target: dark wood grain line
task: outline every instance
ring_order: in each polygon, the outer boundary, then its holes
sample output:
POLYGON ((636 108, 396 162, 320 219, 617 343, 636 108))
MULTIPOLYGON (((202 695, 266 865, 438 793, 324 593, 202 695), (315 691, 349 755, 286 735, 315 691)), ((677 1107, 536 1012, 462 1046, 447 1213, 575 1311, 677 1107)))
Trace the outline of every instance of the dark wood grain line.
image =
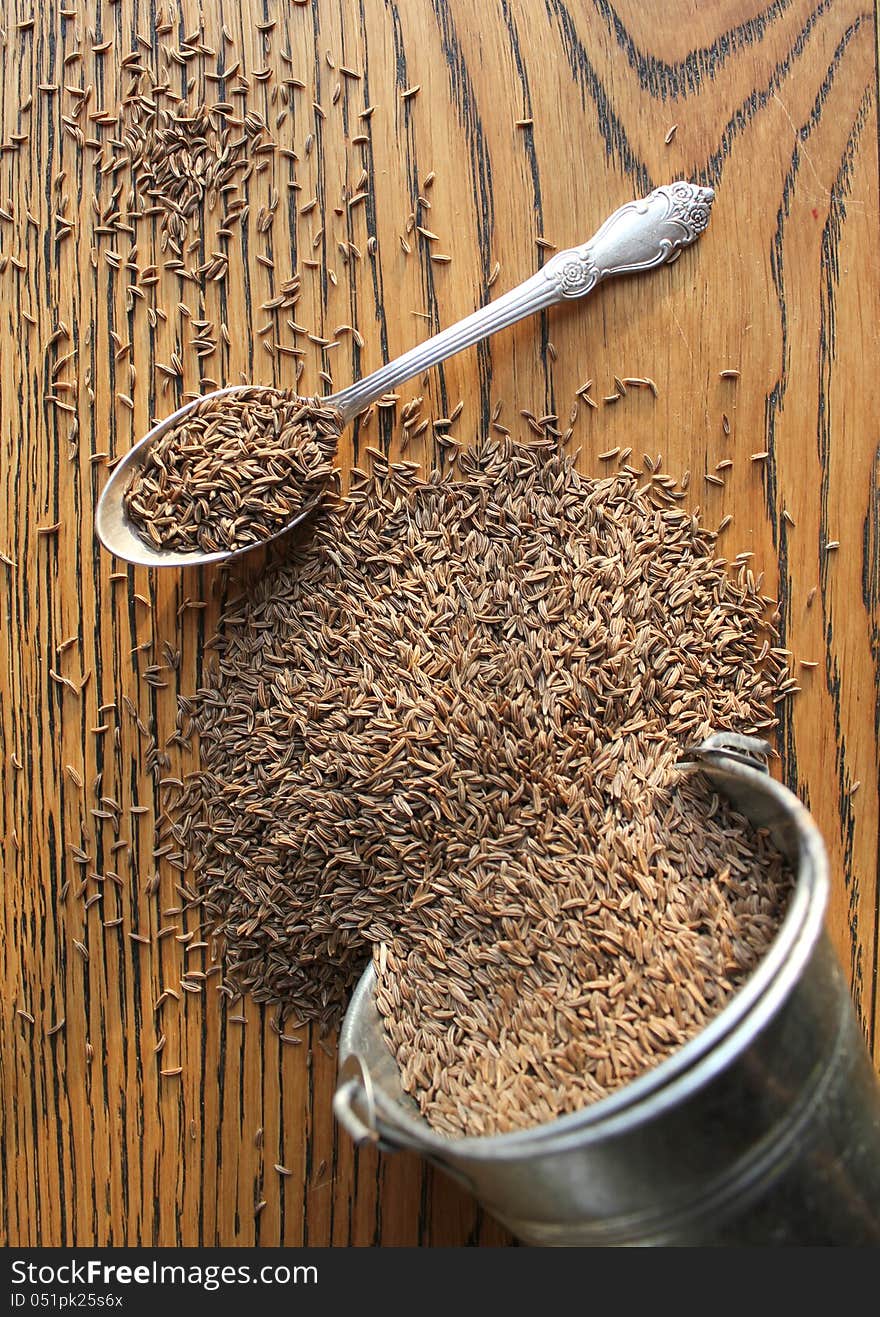
MULTIPOLYGON (((300 269, 301 250, 297 223, 298 205, 301 194, 299 189, 287 188, 286 216, 287 222, 286 229, 290 252, 291 267, 294 271, 300 269)), ((292 20, 295 12, 289 9, 278 17, 284 37, 284 48, 290 52, 294 47, 292 28, 292 20)), ((296 124, 296 100, 292 93, 289 108, 290 124, 296 124)), ((298 163, 290 160, 288 170, 291 181, 298 181, 296 177, 298 163)))
MULTIPOLYGON (((302 1244, 307 1247, 310 1242, 309 1225, 307 1208, 309 1183, 311 1171, 311 1138, 314 1128, 314 1116, 316 1093, 314 1076, 313 1053, 317 1035, 317 1030, 313 1024, 308 1031, 307 1083, 306 1094, 309 1126, 306 1146, 304 1170, 300 1195, 303 1225, 302 1230, 302 1244)), ((283 1225, 280 1238, 284 1238, 283 1225)))
MULTIPOLYGON (((862 581, 862 599, 870 624, 870 641, 874 683, 874 709, 873 728, 875 745, 880 747, 880 442, 874 448, 868 502, 863 529, 862 581)), ((877 1047, 880 1042, 880 1023, 878 1019, 878 975, 876 967, 876 950, 880 945, 880 825, 878 825, 877 842, 877 864, 874 876, 873 942, 875 950, 875 969, 868 986, 869 1002, 865 1009, 867 1037, 876 1063, 880 1058, 877 1047)), ((880 757, 878 757, 875 781, 880 792, 880 757)))
POLYGON ((860 878, 853 865, 854 817, 847 768, 847 743, 842 724, 842 678, 834 644, 834 624, 829 597, 829 573, 833 560, 823 547, 840 529, 829 524, 832 395, 834 380, 833 364, 838 352, 836 325, 836 292, 840 279, 839 247, 846 218, 846 200, 850 193, 855 155, 872 100, 872 88, 863 92, 831 189, 827 218, 823 228, 821 244, 819 361, 820 390, 817 423, 817 452, 820 466, 818 567, 821 603, 825 634, 825 669, 826 685, 832 700, 838 811, 843 849, 843 877, 848 896, 848 914, 852 942, 849 967, 852 996, 861 1022, 867 1025, 864 1013, 865 966, 859 926, 860 878))
MULTIPOLYGON (((321 262, 318 273, 321 296, 320 321, 320 335, 326 336, 326 317, 330 286, 327 256, 327 186, 324 135, 324 119, 314 110, 311 130, 314 135, 314 151, 318 167, 318 181, 317 185, 318 205, 316 214, 321 217, 322 233, 320 244, 321 262)), ((313 27, 315 92, 317 102, 321 104, 322 80, 325 66, 322 57, 320 6, 314 3, 310 11, 313 27)), ((317 392, 326 392, 324 385, 317 392)))
MULTIPOLYGON (((206 1246, 217 1245, 216 1233, 212 1238, 207 1237, 206 1210, 208 1198, 205 1188, 205 1157, 204 1120, 199 1120, 196 1130, 196 1139, 191 1138, 192 1115, 184 1124, 183 1135, 188 1153, 192 1152, 194 1143, 200 1146, 201 1155, 198 1160, 198 1202, 196 1218, 196 1233, 198 1240, 206 1246)), ((198 1092, 204 1094, 207 1090, 207 1085, 216 1081, 216 1071, 209 1066, 209 1040, 208 1001, 201 1001, 197 1015, 198 1061, 198 1092)), ((204 970, 204 957, 200 952, 198 962, 184 958, 186 968, 195 968, 197 962, 204 970)))
MULTIPOLYGON (((680 99, 699 94, 704 80, 714 81, 721 71, 744 50, 759 44, 771 29, 791 10, 792 0, 777 0, 766 9, 719 34, 710 45, 692 49, 681 61, 669 62, 639 48, 609 0, 593 0, 594 6, 614 35, 618 47, 626 56, 628 64, 637 76, 641 89, 653 97, 663 101, 680 99)), ((808 16, 807 23, 812 25, 831 4, 831 0, 822 0, 808 16)))
POLYGON ((630 141, 622 120, 614 109, 612 100, 579 34, 574 16, 563 0, 545 0, 547 15, 555 22, 563 53, 571 74, 581 93, 582 105, 585 111, 588 100, 592 102, 596 112, 596 124, 603 140, 607 158, 616 162, 631 181, 636 195, 646 195, 655 185, 647 166, 638 156, 630 141))
MULTIPOLYGON (((420 224, 418 197, 421 177, 415 119, 419 99, 403 100, 402 93, 410 86, 405 36, 400 10, 394 9, 391 16, 395 74, 393 86, 396 101, 395 118, 395 139, 402 155, 411 213, 420 224)), ((440 310, 436 282, 427 244, 414 229, 409 236, 418 265, 424 305, 430 330, 435 333, 440 327, 440 310)), ((382 450, 389 453, 394 433, 394 417, 383 409, 378 415, 382 450)), ((449 403, 445 370, 442 362, 434 371, 441 414, 447 414, 449 403)), ((442 460, 442 450, 434 443, 434 461, 442 460)))
MULTIPOLYGON (((3 1079, 3 1067, 0 1065, 0 1164, 4 1169, 5 1184, 8 1189, 10 1177, 9 1171, 15 1139, 16 1100, 10 1102, 3 1079)), ((19 1018, 15 1013, 17 1008, 14 999, 4 1003, 0 1015, 0 1056, 7 1058, 7 1064, 15 1065, 16 1051, 14 1040, 15 1025, 19 1018)), ((8 1192, 1 1192, 0 1197, 0 1245, 8 1247, 12 1238, 11 1202, 8 1192)), ((11 978, 5 955, 0 955, 0 965, 5 983, 10 984, 11 978)), ((6 868, 5 842, 0 853, 6 868)), ((7 832, 4 818, 2 836, 6 838, 7 832)), ((2 124, 2 105, 0 105, 0 124, 2 124)))
MULTIPOLYGON (((348 258, 345 263, 349 311, 349 324, 359 330, 359 263, 353 255, 349 246, 348 258)), ((346 209, 345 220, 346 243, 360 247, 355 241, 355 215, 347 202, 353 191, 349 170, 350 154, 347 150, 346 155, 345 190, 346 209)), ((353 334, 348 334, 348 347, 350 366, 348 383, 360 378, 362 374, 362 350, 353 334)), ((341 115, 344 140, 348 143, 352 135, 351 100, 347 84, 341 97, 341 115)), ((340 0, 337 11, 337 18, 342 34, 342 59, 347 64, 352 53, 357 58, 357 42, 353 53, 349 50, 345 20, 346 4, 340 0)), ((368 238, 374 231, 367 216, 368 238)), ((364 204, 371 200, 368 195, 364 204)), ((343 75, 343 82, 348 83, 343 75)), ((367 255, 362 252, 362 259, 367 255)))
MULTIPOLYGON (((698 180, 705 185, 717 187, 721 181, 726 162, 730 157, 732 144, 766 106, 788 77, 792 76, 795 64, 804 53, 813 28, 809 23, 801 31, 784 58, 776 63, 766 84, 760 90, 754 89, 726 123, 719 137, 719 146, 708 157, 706 163, 698 172, 698 180)), ((845 51, 871 14, 859 14, 846 28, 840 39, 828 68, 826 79, 833 79, 845 51)), ((817 99, 819 107, 827 94, 820 89, 817 99)))
MULTIPOLYGON (((379 340, 382 363, 387 363, 389 359, 388 323, 386 311, 381 247, 377 247, 374 258, 369 261, 370 281, 372 289, 375 315, 379 330, 379 340)), ((366 135, 369 140, 364 152, 364 167, 367 172, 367 197, 365 201, 368 235, 376 238, 378 234, 378 222, 376 206, 376 175, 373 140, 373 117, 362 122, 361 133, 366 135)), ((359 30, 363 44, 362 66, 363 100, 363 111, 372 104, 370 62, 370 42, 368 38, 368 19, 364 0, 358 0, 358 14, 359 30)), ((352 445, 353 462, 356 466, 360 459, 361 419, 357 418, 353 426, 352 445)))
MULTIPOLYGON (((874 94, 875 104, 880 110, 880 0, 874 0, 873 8, 874 62, 874 94)), ((878 210, 880 210, 880 123, 878 123, 877 140, 878 172, 878 210)))
MULTIPOLYGON (((523 117, 531 118, 533 113, 530 85, 517 28, 508 0, 502 0, 502 11, 518 78, 522 87, 523 103, 523 117)), ((545 229, 544 210, 539 167, 532 128, 525 129, 523 146, 529 165, 534 216, 538 236, 543 236, 545 229)), ((555 413, 556 407, 553 389, 553 376, 548 349, 549 335, 549 314, 546 310, 540 313, 540 347, 544 380, 544 413, 555 413)), ((482 418, 483 433, 488 434, 490 424, 489 399, 487 394, 484 414, 482 418)), ((538 253, 538 267, 542 268, 548 254, 542 247, 538 253)))
MULTIPOLYGON (((470 183, 476 227, 475 235, 482 287, 488 293, 487 284, 492 268, 492 239, 495 221, 494 194, 491 163, 484 124, 479 109, 478 99, 451 8, 441 0, 430 0, 440 37, 441 48, 447 70, 450 93, 466 138, 470 163, 470 183)), ((492 378, 490 345, 485 343, 477 347, 480 427, 483 432, 488 432, 492 378)), ((446 398, 441 394, 443 411, 446 415, 446 398)), ((437 454, 442 461, 442 450, 437 454)))
MULTIPOLYGON (((818 90, 809 116, 797 129, 789 165, 783 180, 782 191, 770 253, 770 267, 777 298, 781 336, 779 376, 765 401, 765 445, 769 455, 762 474, 765 492, 765 505, 778 557, 780 643, 786 647, 791 619, 791 583, 789 561, 789 533, 779 502, 779 477, 776 447, 776 426, 788 391, 789 327, 785 282, 786 227, 790 216, 805 145, 819 124, 845 50, 853 33, 849 28, 839 42, 818 90)), ((797 793, 801 790, 797 758, 793 711, 789 702, 784 702, 778 711, 779 723, 778 734, 783 764, 783 779, 790 789, 797 793)))

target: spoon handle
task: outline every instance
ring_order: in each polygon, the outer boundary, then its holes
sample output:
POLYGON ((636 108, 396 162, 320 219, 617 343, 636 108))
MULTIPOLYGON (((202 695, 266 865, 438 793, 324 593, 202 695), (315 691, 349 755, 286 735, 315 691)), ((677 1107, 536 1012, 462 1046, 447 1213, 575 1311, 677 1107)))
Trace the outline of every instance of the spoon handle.
POLYGON ((342 391, 323 400, 338 409, 346 423, 389 390, 462 350, 519 320, 562 300, 583 297, 608 277, 652 269, 669 261, 683 248, 694 242, 708 225, 714 190, 682 181, 656 188, 646 198, 626 203, 613 213, 586 244, 555 254, 539 272, 511 290, 342 391))

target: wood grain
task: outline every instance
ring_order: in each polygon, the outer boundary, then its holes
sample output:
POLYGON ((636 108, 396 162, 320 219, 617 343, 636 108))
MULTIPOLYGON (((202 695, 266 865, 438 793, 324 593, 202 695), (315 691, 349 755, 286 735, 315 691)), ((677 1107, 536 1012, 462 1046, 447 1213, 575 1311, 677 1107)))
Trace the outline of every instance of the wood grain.
MULTIPOLYGON (((222 573, 128 571, 95 548, 92 513, 110 461, 189 393, 240 379, 291 384, 315 391, 343 385, 532 273, 550 250, 584 241, 614 207, 657 184, 686 175, 718 189, 710 231, 672 267, 523 324, 399 391, 401 402, 422 392, 431 415, 445 415, 461 398, 460 437, 486 433, 495 403, 516 433, 522 408, 567 419, 578 387, 592 377, 597 398, 611 391, 613 374, 651 376, 660 394, 632 390, 622 402, 578 411, 571 440, 585 471, 601 470, 597 455, 620 444, 692 473, 690 496, 710 526, 731 514, 723 552, 746 552, 779 592, 782 644, 810 663, 781 727, 782 773, 813 811, 828 844, 834 883, 828 922, 870 1046, 878 1059, 878 664, 880 660, 880 448, 874 368, 878 344, 877 14, 858 0, 708 2, 457 0, 166 3, 5 0, 0 43, 0 702, 3 861, 0 1038, 0 1138, 4 1169, 0 1233, 7 1244, 508 1244, 508 1236, 464 1194, 415 1159, 357 1152, 332 1120, 333 1045, 279 1040, 269 1012, 225 1010, 213 974, 200 994, 180 991, 184 969, 212 969, 209 951, 186 952, 175 868, 152 851, 161 793, 147 751, 173 731, 176 697, 194 691, 226 584, 222 573), (250 210, 234 238, 217 237, 217 211, 194 228, 190 278, 164 269, 157 218, 133 219, 127 169, 107 167, 114 129, 90 116, 122 105, 136 63, 196 102, 223 98, 262 116, 275 149, 257 157, 244 186, 250 210), (294 324, 339 345, 324 349, 262 305, 298 270, 303 284, 294 324), (196 271, 215 249, 229 252, 227 277, 206 282, 196 271), (200 319, 211 322, 219 346, 201 359, 192 345, 200 319), (729 456, 724 489, 702 480, 729 456), (144 670, 181 655, 151 686, 144 670), (407 229, 414 209, 436 242, 407 229), (270 227, 259 226, 276 188, 279 202, 270 227), (160 280, 144 286, 137 273, 155 262, 160 280), (162 374, 176 353, 183 375, 162 374)), ((390 417, 346 436, 340 461, 348 467, 367 442, 397 443, 390 417)), ((414 444, 409 456, 438 462, 442 451, 414 444)), ((167 775, 193 766, 172 746, 167 775)))

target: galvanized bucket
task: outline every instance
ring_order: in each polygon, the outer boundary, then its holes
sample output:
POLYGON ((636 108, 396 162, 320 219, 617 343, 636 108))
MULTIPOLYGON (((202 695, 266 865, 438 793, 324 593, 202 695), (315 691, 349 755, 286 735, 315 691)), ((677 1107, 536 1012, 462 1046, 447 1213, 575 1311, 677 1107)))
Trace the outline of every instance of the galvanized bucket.
POLYGON ((702 1032, 667 1060, 600 1102, 533 1129, 486 1137, 446 1138, 433 1131, 404 1092, 375 1006, 373 968, 366 970, 353 995, 341 1031, 335 1114, 356 1141, 370 1139, 384 1149, 413 1149, 465 1186, 522 1242, 535 1245, 864 1245, 880 1243, 880 1088, 858 1026, 847 985, 823 926, 828 890, 828 858, 819 831, 795 795, 769 777, 761 757, 770 747, 749 738, 721 734, 686 755, 686 771, 702 771, 754 824, 768 828, 797 871, 797 883, 789 908, 768 954, 742 989, 702 1032))

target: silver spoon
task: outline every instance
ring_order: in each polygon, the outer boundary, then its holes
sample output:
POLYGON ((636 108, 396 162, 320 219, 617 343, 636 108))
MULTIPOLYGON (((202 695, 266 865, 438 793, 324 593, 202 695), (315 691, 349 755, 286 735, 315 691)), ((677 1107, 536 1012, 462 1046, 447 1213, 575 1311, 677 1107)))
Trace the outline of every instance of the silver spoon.
MULTIPOLYGON (((558 301, 583 297, 608 277, 654 269, 672 260, 680 250, 694 242, 708 225, 714 190, 682 181, 656 188, 646 198, 626 203, 610 216, 587 244, 557 253, 540 271, 512 290, 340 392, 318 400, 322 406, 337 408, 344 426, 385 393, 463 349, 558 301)), ((221 562, 249 551, 256 545, 218 552, 161 550, 147 545, 139 536, 125 511, 123 495, 135 471, 145 463, 152 443, 207 397, 216 398, 254 386, 230 386, 189 402, 156 425, 118 463, 100 497, 96 511, 96 533, 106 549, 117 557, 139 565, 181 567, 221 562)), ((312 512, 313 505, 299 512, 273 538, 288 531, 312 512)))

